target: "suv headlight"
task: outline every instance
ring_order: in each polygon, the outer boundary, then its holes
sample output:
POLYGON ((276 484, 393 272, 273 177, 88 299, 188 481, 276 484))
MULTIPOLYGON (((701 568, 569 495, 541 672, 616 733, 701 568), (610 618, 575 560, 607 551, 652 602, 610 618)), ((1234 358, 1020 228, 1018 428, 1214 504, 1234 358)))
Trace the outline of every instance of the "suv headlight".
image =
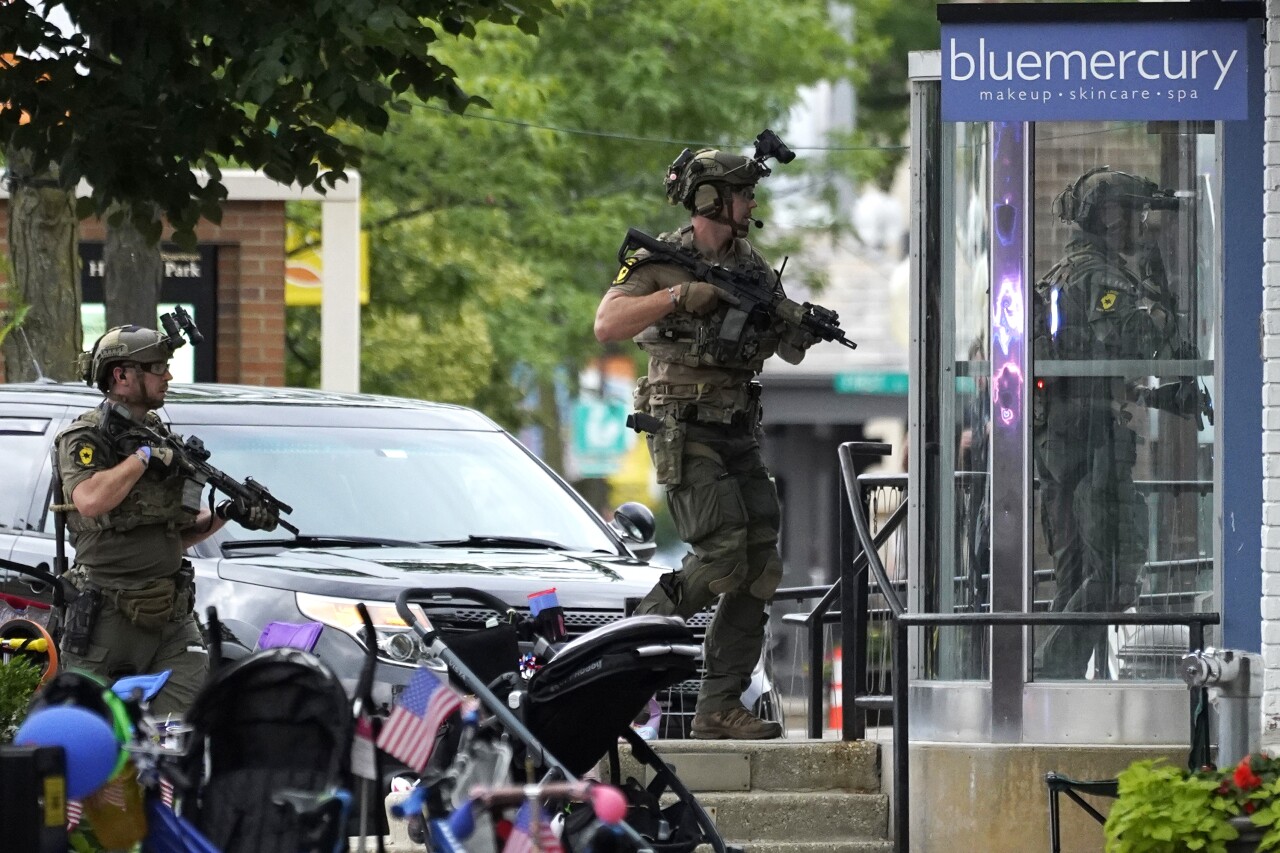
MULTIPOLYGON (((375 630, 379 657, 394 663, 416 665, 422 656, 423 648, 418 636, 397 612, 394 604, 383 602, 364 602, 375 630)), ((357 600, 297 592, 295 596, 298 609, 306 617, 347 634, 363 646, 363 623, 356 608, 357 600)), ((417 603, 409 605, 420 623, 429 629, 430 623, 423 609, 417 603)))

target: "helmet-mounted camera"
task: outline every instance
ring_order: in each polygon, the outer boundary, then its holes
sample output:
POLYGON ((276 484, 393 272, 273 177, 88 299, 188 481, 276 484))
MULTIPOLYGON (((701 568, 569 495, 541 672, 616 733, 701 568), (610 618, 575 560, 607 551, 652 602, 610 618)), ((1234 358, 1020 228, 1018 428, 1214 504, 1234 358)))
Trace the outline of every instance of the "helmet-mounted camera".
POLYGON ((783 165, 788 164, 794 160, 796 155, 771 129, 765 129, 757 137, 755 142, 754 160, 762 175, 767 175, 772 172, 765 164, 766 159, 773 158, 783 165))

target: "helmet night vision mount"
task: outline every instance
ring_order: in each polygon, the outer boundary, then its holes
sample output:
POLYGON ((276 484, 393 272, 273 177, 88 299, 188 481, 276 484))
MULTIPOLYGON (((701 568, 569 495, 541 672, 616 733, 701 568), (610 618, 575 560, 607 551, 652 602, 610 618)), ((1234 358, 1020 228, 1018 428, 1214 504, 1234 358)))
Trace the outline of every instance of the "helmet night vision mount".
POLYGON ((195 346, 203 342, 203 337, 188 312, 180 306, 175 306, 173 313, 162 314, 160 318, 164 333, 136 325, 114 327, 99 337, 90 351, 80 355, 78 365, 81 377, 90 386, 96 386, 105 393, 107 389, 107 379, 113 366, 124 363, 136 363, 143 364, 167 361, 175 351, 189 341, 195 346))
POLYGON ((685 148, 667 170, 665 185, 668 202, 674 205, 682 205, 696 215, 713 217, 728 208, 728 197, 734 190, 753 186, 762 178, 772 174, 766 161, 772 158, 785 165, 795 159, 795 154, 771 129, 765 129, 756 137, 754 155, 750 158, 714 148, 706 148, 695 151, 685 148))
POLYGON ((1152 209, 1157 210, 1176 210, 1186 194, 1160 188, 1158 184, 1144 177, 1113 169, 1109 166, 1099 166, 1086 172, 1057 196, 1053 204, 1053 212, 1063 222, 1076 224, 1086 231, 1096 231, 1101 227, 1097 215, 1109 204, 1132 210, 1152 209))

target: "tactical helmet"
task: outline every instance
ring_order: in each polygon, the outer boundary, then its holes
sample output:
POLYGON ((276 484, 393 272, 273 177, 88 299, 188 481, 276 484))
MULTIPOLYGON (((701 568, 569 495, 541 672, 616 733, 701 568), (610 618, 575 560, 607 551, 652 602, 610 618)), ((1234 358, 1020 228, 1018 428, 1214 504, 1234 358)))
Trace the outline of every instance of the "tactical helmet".
POLYGON ((142 364, 165 361, 171 358, 174 349, 170 338, 154 330, 134 325, 111 328, 96 341, 91 351, 80 356, 80 369, 83 380, 90 386, 96 386, 105 393, 108 386, 107 380, 112 366, 127 362, 134 362, 142 364))
POLYGON ((1106 204, 1113 203, 1136 210, 1144 208, 1163 209, 1176 209, 1178 200, 1172 191, 1160 189, 1156 183, 1145 178, 1112 169, 1108 166, 1101 166, 1088 171, 1056 197, 1053 207, 1054 212, 1062 222, 1078 224, 1084 231, 1097 232, 1101 226, 1095 216, 1106 204))
POLYGON ((686 148, 669 168, 665 182, 666 195, 671 205, 682 205, 695 215, 714 216, 727 205, 728 195, 736 189, 753 186, 770 171, 758 162, 741 155, 709 148, 691 152, 686 148))

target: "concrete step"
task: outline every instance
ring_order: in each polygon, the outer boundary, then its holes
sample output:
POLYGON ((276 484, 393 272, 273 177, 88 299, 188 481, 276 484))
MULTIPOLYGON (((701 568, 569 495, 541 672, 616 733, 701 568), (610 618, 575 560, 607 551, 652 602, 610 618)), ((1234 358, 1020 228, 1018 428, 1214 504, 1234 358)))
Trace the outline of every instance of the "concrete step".
POLYGON ((888 799, 886 795, 828 791, 799 793, 767 792, 736 793, 704 792, 697 795, 698 802, 712 814, 718 833, 729 843, 755 845, 767 842, 801 842, 824 843, 886 839, 888 830, 888 799))
POLYGON ((746 853, 894 853, 894 846, 891 841, 879 840, 849 840, 845 841, 801 842, 756 842, 745 844, 736 844, 746 853))
MULTIPOLYGON (((674 766, 677 775, 691 791, 776 791, 780 792, 837 791, 872 793, 880 791, 880 748, 876 742, 799 739, 782 739, 769 741, 734 741, 660 740, 649 744, 664 761, 674 766)), ((653 774, 630 755, 629 746, 620 748, 622 779, 632 776, 647 783, 653 774)))
MULTIPOLYGON (((847 742, 827 740, 789 739, 770 741, 719 741, 675 740, 650 742, 655 752, 671 766, 711 816, 723 841, 748 853, 890 853, 888 797, 880 792, 880 746, 874 742, 847 742)), ((654 772, 634 759, 625 743, 620 749, 622 779, 632 776, 648 784, 654 772)), ((393 823, 388 853, 411 853, 403 823, 393 823)), ((607 766, 602 768, 602 777, 607 778, 607 766)))

